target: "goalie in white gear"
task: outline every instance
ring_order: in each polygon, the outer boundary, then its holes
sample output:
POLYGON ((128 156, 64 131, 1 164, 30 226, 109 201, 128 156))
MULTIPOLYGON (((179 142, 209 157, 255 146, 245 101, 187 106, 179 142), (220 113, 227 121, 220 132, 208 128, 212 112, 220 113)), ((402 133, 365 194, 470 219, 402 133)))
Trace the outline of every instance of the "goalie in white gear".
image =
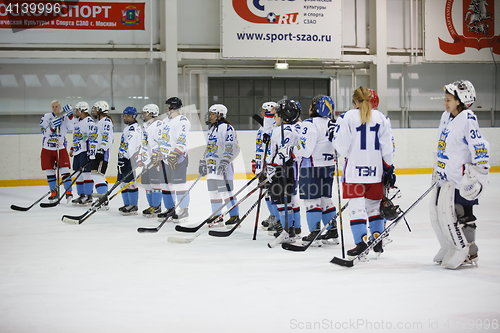
POLYGON ((475 242, 476 218, 473 214, 473 206, 478 204, 478 198, 484 190, 488 183, 489 159, 489 143, 485 140, 480 131, 476 116, 470 108, 476 98, 475 90, 471 82, 466 80, 460 80, 444 86, 446 111, 442 115, 438 131, 437 162, 434 168, 433 179, 438 182, 431 199, 430 207, 431 223, 440 243, 441 248, 434 258, 434 261, 446 267, 454 269, 465 263, 476 264, 478 257, 478 248, 475 242))

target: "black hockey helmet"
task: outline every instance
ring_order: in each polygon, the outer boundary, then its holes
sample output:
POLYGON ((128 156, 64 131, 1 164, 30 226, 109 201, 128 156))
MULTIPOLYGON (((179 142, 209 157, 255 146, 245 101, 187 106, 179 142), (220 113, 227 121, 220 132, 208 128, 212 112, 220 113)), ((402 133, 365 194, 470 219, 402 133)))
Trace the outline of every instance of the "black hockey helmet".
POLYGON ((384 196, 385 197, 381 200, 380 207, 380 216, 388 220, 392 220, 396 219, 399 215, 400 212, 399 205, 394 205, 390 199, 384 196))
POLYGON ((299 117, 300 115, 300 109, 296 102, 292 100, 284 100, 279 102, 277 107, 276 108, 276 113, 282 118, 284 122, 289 123, 295 123, 299 117))
POLYGON ((177 97, 172 97, 168 99, 167 98, 165 105, 166 103, 166 111, 175 110, 180 109, 183 105, 181 99, 177 97))

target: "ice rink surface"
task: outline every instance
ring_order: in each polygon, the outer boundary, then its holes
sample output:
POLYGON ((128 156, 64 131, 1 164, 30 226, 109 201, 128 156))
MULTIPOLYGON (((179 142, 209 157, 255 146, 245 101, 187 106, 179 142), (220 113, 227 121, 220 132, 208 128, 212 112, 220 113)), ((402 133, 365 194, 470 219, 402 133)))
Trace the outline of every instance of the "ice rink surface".
MULTIPOLYGON (((61 222, 62 214, 79 215, 88 209, 64 204, 51 208, 34 207, 27 212, 12 211, 10 205, 29 206, 47 191, 49 187, 26 187, 0 188, 0 333, 175 332, 435 332, 457 332, 500 331, 500 174, 492 173, 490 183, 474 212, 477 218, 477 243, 479 247, 479 266, 450 270, 432 263, 432 259, 438 249, 438 243, 429 223, 428 196, 406 216, 412 232, 401 222, 391 233, 392 243, 387 245, 381 257, 346 268, 329 263, 333 256, 342 256, 341 245, 309 249, 305 252, 288 252, 279 247, 268 249, 267 244, 272 238, 260 226, 256 241, 252 240, 255 217, 254 211, 230 237, 218 238, 202 234, 190 244, 167 243, 168 236, 187 237, 192 235, 176 232, 172 223, 166 224, 157 234, 138 234, 137 227, 157 227, 157 220, 138 216, 121 217, 116 209, 123 204, 120 195, 110 202, 110 211, 96 213, 81 225, 71 225, 61 222)), ((430 186, 430 175, 399 175, 397 183, 403 196, 393 202, 405 209, 430 186)), ((199 223, 211 214, 205 181, 200 181, 192 191, 189 224, 199 223)), ((347 213, 343 214, 345 250, 354 246, 347 213)), ((244 214, 257 198, 256 193, 241 205, 240 215, 244 214)), ((144 190, 140 188, 140 210, 147 208, 144 190)), ((303 236, 308 234, 304 208, 302 209, 303 236)), ((268 217, 267 207, 262 205, 261 218, 268 217)), ((240 189, 247 181, 238 179, 235 188, 240 189)))

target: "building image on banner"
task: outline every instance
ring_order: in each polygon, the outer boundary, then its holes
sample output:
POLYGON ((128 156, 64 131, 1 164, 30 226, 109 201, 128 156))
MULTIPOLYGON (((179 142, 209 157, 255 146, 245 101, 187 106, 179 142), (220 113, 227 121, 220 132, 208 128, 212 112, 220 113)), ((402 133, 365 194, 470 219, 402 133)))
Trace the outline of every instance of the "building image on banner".
POLYGON ((456 61, 473 62, 496 61, 500 60, 500 23, 495 22, 500 20, 500 5, 493 0, 426 0, 425 5, 425 61, 456 61))
POLYGON ((223 58, 291 59, 320 59, 339 60, 341 56, 341 49, 342 13, 340 0, 331 0, 318 2, 298 0, 284 1, 222 0, 222 13, 221 17, 222 25, 221 34, 223 58))

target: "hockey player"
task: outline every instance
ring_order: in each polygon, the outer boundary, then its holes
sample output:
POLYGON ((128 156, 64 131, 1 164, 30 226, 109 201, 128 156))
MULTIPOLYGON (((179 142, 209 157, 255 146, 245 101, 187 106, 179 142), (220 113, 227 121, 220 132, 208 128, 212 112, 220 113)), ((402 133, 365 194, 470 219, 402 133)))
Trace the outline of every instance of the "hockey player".
POLYGON ((454 269, 465 263, 477 264, 478 256, 478 248, 475 242, 476 218, 473 214, 473 206, 478 204, 478 199, 488 184, 489 160, 489 142, 485 140, 480 131, 476 116, 473 111, 469 109, 476 99, 475 89, 471 82, 466 80, 459 80, 444 86, 446 111, 442 115, 438 131, 437 162, 434 168, 433 178, 438 182, 431 199, 430 209, 431 223, 441 246, 441 248, 434 258, 435 262, 449 268, 454 269))
POLYGON ((158 149, 153 150, 152 161, 155 166, 163 163, 164 182, 162 183, 164 196, 164 202, 167 213, 174 209, 174 204, 176 200, 180 200, 186 193, 186 196, 179 204, 179 211, 171 214, 173 222, 186 222, 189 216, 188 209, 190 201, 189 194, 187 191, 187 184, 188 148, 189 140, 190 122, 185 116, 180 113, 182 106, 182 101, 177 97, 170 97, 165 104, 167 117, 169 121, 164 123, 160 139, 158 143, 158 149))
MULTIPOLYGON (((135 178, 133 173, 129 176, 125 178, 126 175, 136 167, 136 156, 141 146, 142 136, 141 129, 137 122, 137 108, 129 106, 123 112, 124 123, 127 125, 122 134, 118 154, 118 172, 117 181, 124 180, 124 185, 130 182, 135 178)), ((138 209, 138 197, 139 193, 137 184, 134 182, 121 192, 124 205, 118 209, 121 215, 137 215, 138 209)))
MULTIPOLYGON (((111 152, 114 139, 114 126, 112 118, 108 113, 109 109, 108 103, 104 101, 97 101, 92 108, 92 116, 97 122, 91 137, 90 149, 91 169, 92 178, 97 192, 93 195, 98 198, 102 197, 108 190, 108 184, 105 177, 105 174, 107 170, 109 158, 111 152)), ((109 210, 108 201, 106 200, 100 208, 100 209, 109 210)))
POLYGON ((280 222, 282 229, 275 234, 275 237, 282 237, 282 243, 286 242, 290 243, 295 241, 295 229, 293 215, 293 202, 297 203, 297 197, 295 194, 297 177, 295 157, 291 151, 291 148, 299 143, 299 134, 294 126, 300 115, 300 110, 297 104, 292 100, 285 100, 278 102, 276 109, 276 114, 275 118, 277 126, 272 131, 266 159, 267 165, 267 175, 270 186, 269 190, 272 203, 277 205, 278 209, 280 222))
MULTIPOLYGON (((255 159, 252 160, 252 171, 254 174, 258 174, 262 172, 264 168, 265 160, 264 162, 265 148, 269 142, 270 136, 272 129, 275 125, 274 114, 275 113, 274 108, 276 107, 277 103, 270 101, 262 104, 261 112, 262 122, 262 126, 258 129, 256 139, 256 150, 255 159)), ((279 222, 275 217, 278 216, 277 207, 271 203, 269 192, 268 192, 265 197, 266 204, 270 213, 269 217, 262 222, 262 228, 266 230, 279 222)))
MULTIPOLYGON (((89 113, 89 104, 83 101, 76 104, 74 109, 75 119, 73 134, 73 145, 70 149, 70 157, 73 157, 73 170, 77 170, 84 166, 89 160, 89 152, 90 146, 89 144, 90 136, 94 131, 95 123, 89 113)), ((86 205, 92 203, 92 193, 94 185, 91 175, 91 166, 89 162, 78 177, 76 181, 76 186, 79 197, 71 201, 73 205, 86 205)))
MULTIPOLYGON (((223 104, 214 104, 209 109, 207 115, 207 124, 209 124, 209 129, 207 135, 207 146, 205 151, 199 162, 199 174, 203 176, 207 175, 207 185, 213 214, 218 209, 225 200, 229 199, 228 208, 232 206, 236 203, 236 199, 232 193, 234 186, 233 182, 234 178, 234 169, 232 162, 237 156, 239 152, 239 148, 235 131, 233 127, 226 118, 228 110, 223 104)), ((236 207, 229 212, 230 218, 226 223, 226 227, 230 228, 239 221, 239 207, 236 207)))
POLYGON ((300 198, 304 200, 306 208, 306 216, 310 234, 302 239, 305 244, 316 238, 315 245, 330 244, 338 244, 338 233, 335 220, 329 227, 326 234, 317 236, 321 229, 321 220, 325 226, 336 214, 336 208, 332 199, 332 188, 335 169, 334 149, 329 140, 329 127, 333 126, 332 116, 334 109, 334 102, 329 96, 317 95, 312 100, 309 110, 309 118, 302 122, 300 137, 300 143, 293 149, 300 162, 299 175, 299 188, 300 198))
POLYGON ((73 197, 71 187, 72 181, 70 177, 70 162, 68 153, 66 147, 67 143, 65 138, 67 132, 73 128, 73 108, 68 104, 61 111, 61 104, 57 99, 51 102, 52 111, 43 115, 40 122, 40 128, 43 136, 41 156, 41 168, 46 171, 47 179, 49 187, 52 192, 48 201, 54 201, 58 199, 57 184, 58 168, 60 173, 66 190, 66 197, 68 204, 73 197))
MULTIPOLYGON (((148 104, 143 107, 143 119, 144 121, 142 131, 143 138, 140 153, 137 159, 139 165, 148 165, 151 161, 153 147, 157 149, 163 126, 163 122, 158 118, 159 114, 159 107, 155 104, 148 104)), ((141 177, 141 183, 144 187, 149 207, 142 212, 144 217, 154 217, 161 213, 161 204, 162 200, 161 183, 162 174, 161 165, 158 165, 147 170, 141 177)))
MULTIPOLYGON (((380 202, 384 195, 384 186, 393 187, 396 180, 393 163, 393 149, 390 120, 383 114, 377 110, 373 110, 370 101, 372 93, 365 87, 360 87, 353 93, 353 103, 355 108, 344 113, 337 120, 333 135, 333 144, 339 155, 347 156, 342 177, 343 197, 349 200, 350 221, 351 229, 356 247, 347 251, 347 255, 351 259, 360 254, 366 249, 369 238, 367 234, 367 222, 369 226, 372 240, 378 237, 384 229, 384 220, 380 215, 380 202)), ((382 241, 373 248, 377 255, 383 252, 382 241)))

